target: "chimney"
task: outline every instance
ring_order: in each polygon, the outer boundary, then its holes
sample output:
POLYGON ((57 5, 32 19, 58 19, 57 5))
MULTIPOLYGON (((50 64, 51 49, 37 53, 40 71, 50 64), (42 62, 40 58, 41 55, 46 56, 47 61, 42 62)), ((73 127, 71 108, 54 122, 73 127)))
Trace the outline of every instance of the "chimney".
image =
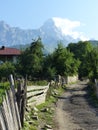
POLYGON ((5 48, 5 46, 2 46, 1 49, 4 50, 5 48))

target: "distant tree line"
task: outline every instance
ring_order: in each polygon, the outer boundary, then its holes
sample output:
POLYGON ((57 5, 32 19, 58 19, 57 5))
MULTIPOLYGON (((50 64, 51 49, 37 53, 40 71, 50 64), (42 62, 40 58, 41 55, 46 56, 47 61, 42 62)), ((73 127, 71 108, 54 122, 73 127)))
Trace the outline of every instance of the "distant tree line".
POLYGON ((2 77, 0 74, 0 78, 4 77, 5 75, 7 76, 11 73, 18 75, 22 75, 23 76, 27 75, 31 80, 34 79, 53 79, 55 75, 68 76, 79 74, 80 79, 81 78, 88 78, 93 81, 96 77, 98 80, 98 47, 93 47, 91 43, 88 41, 80 41, 77 43, 71 43, 66 47, 64 47, 62 43, 58 43, 58 45, 55 49, 51 54, 44 54, 44 47, 42 43, 41 38, 36 39, 38 40, 33 40, 29 47, 22 51, 22 53, 17 62, 17 64, 9 63, 4 63, 1 65, 0 66, 0 73, 2 73, 2 77))

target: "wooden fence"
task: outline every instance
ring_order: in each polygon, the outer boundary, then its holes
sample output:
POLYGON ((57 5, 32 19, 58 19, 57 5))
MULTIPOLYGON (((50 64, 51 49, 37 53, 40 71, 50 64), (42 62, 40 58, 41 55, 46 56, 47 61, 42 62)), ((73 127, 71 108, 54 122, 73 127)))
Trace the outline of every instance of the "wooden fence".
POLYGON ((27 104, 28 106, 32 106, 32 107, 36 105, 38 105, 45 102, 46 97, 48 89, 49 89, 49 84, 46 86, 28 86, 27 89, 27 104))
POLYGON ((12 76, 11 78, 11 86, 10 90, 9 90, 5 92, 6 94, 4 98, 3 99, 2 105, 0 107, 0 130, 20 130, 21 126, 19 111, 18 109, 17 102, 15 94, 14 83, 12 79, 12 76))
POLYGON ((26 79, 24 83, 24 80, 18 80, 17 90, 16 88, 15 90, 15 87, 13 77, 14 76, 10 75, 10 90, 9 90, 5 92, 5 97, 4 95, 3 101, 0 107, 0 130, 19 130, 23 127, 24 123, 24 118, 26 105, 34 107, 34 106, 45 102, 46 97, 49 86, 49 84, 46 86, 28 86, 27 88, 26 81, 26 79))
POLYGON ((24 119, 24 111, 25 107, 26 103, 25 105, 26 99, 25 101, 26 97, 26 86, 25 88, 26 84, 25 86, 23 82, 22 85, 19 81, 19 87, 18 85, 17 92, 14 85, 14 82, 13 77, 14 76, 10 75, 10 90, 9 90, 5 92, 5 97, 4 95, 3 101, 0 107, 0 130, 20 130, 23 125, 24 119))

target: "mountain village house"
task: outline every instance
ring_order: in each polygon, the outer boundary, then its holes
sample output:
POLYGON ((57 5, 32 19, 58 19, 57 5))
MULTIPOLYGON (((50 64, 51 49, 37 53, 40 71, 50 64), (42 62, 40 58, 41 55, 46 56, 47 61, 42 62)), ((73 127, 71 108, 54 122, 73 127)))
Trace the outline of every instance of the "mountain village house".
POLYGON ((21 53, 22 52, 18 49, 14 48, 8 48, 4 46, 3 45, 0 49, 0 62, 11 61, 15 63, 17 59, 17 58, 21 53))

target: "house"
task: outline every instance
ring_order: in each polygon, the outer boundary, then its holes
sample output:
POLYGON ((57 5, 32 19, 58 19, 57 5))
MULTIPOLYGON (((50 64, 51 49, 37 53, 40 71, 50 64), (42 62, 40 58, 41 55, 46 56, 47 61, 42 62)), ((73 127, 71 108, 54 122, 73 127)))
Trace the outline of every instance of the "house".
POLYGON ((19 49, 13 48, 8 48, 4 46, 3 45, 0 49, 0 61, 3 62, 7 61, 11 61, 15 63, 17 58, 17 57, 21 55, 21 51, 19 49))

